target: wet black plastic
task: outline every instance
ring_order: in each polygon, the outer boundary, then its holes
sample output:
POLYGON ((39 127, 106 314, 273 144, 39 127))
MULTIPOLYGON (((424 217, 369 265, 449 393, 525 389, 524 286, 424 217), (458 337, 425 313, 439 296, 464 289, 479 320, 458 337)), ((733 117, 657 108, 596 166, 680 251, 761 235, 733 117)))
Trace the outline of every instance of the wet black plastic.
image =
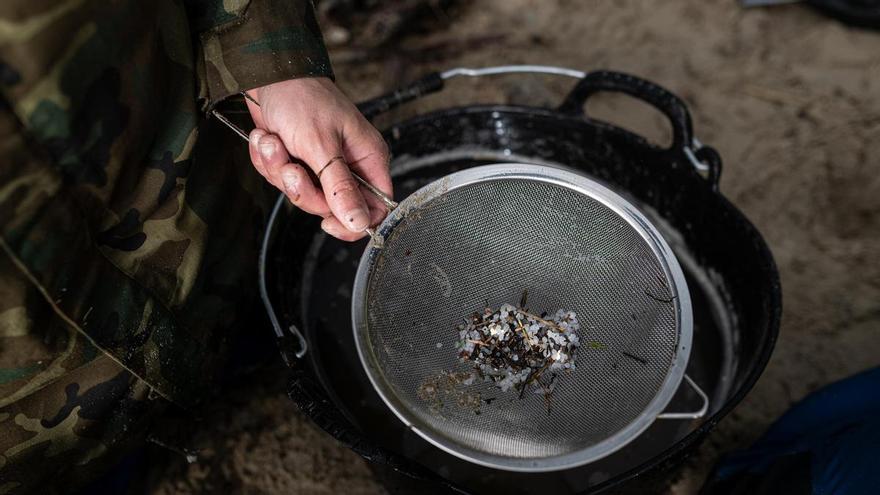
MULTIPOLYGON (((577 85, 561 111, 519 106, 475 106, 442 110, 399 123, 384 131, 393 156, 425 161, 451 154, 458 160, 486 161, 486 154, 515 156, 530 161, 560 163, 585 172, 651 208, 680 235, 689 252, 706 273, 710 273, 725 290, 731 315, 736 321, 736 364, 732 388, 721 407, 689 434, 649 460, 588 488, 588 493, 610 490, 638 493, 667 476, 670 468, 679 464, 711 430, 750 390, 768 362, 777 336, 781 307, 780 285, 774 261, 760 233, 716 190, 721 164, 719 155, 708 146, 695 152, 698 158, 709 165, 709 179, 698 173, 681 148, 660 149, 633 133, 573 111, 582 108, 584 99, 598 91, 625 91, 660 107, 680 133, 675 143, 690 144, 690 117, 680 100, 661 88, 632 81, 629 76, 608 73, 577 85)), ((425 492, 466 491, 430 469, 385 448, 377 440, 386 432, 367 431, 357 418, 342 412, 339 400, 322 371, 328 366, 357 366, 361 363, 322 363, 319 353, 311 352, 296 366, 289 396, 320 427, 381 468, 385 476, 404 476, 407 482, 393 481, 392 485, 425 492)), ((308 243, 303 241, 304 232, 317 231, 317 221, 291 211, 269 260, 285 268, 269 271, 273 296, 281 301, 282 318, 287 324, 303 325, 299 304, 305 284, 300 282, 302 260, 309 259, 308 243)))
POLYGON ((855 26, 877 30, 880 30, 880 0, 809 0, 808 3, 818 10, 845 23, 855 26))
POLYGON ((439 91, 443 88, 444 82, 440 74, 435 72, 427 75, 416 81, 396 90, 359 104, 358 108, 364 116, 370 119, 376 116, 402 104, 416 99, 427 94, 439 91))

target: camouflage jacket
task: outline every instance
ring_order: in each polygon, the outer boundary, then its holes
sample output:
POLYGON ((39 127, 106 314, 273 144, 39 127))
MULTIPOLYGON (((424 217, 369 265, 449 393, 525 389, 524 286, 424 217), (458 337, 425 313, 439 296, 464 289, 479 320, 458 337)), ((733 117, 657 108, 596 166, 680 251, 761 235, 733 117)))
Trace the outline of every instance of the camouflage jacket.
POLYGON ((0 288, 0 341, 7 349, 37 326, 66 328, 79 337, 80 343, 67 349, 64 364, 16 352, 17 367, 0 370, 0 408, 38 388, 97 355, 114 360, 166 398, 186 406, 201 396, 216 369, 216 360, 241 292, 254 285, 254 253, 260 219, 255 213, 269 192, 251 169, 230 159, 232 148, 246 153, 245 147, 230 133, 205 141, 204 112, 216 102, 245 89, 302 76, 333 76, 309 0, 4 0, 0 5, 0 258, 0 270, 16 270, 15 282, 0 288), (52 314, 30 314, 27 297, 43 297, 52 314))

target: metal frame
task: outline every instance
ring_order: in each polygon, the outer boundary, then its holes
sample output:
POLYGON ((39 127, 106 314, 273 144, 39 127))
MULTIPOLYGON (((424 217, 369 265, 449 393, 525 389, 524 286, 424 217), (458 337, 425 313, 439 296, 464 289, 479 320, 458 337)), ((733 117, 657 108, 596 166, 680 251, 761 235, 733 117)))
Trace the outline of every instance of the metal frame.
POLYGON ((696 411, 690 412, 666 412, 662 413, 657 416, 658 419, 699 419, 707 414, 709 405, 709 399, 706 393, 686 374, 684 376, 685 381, 689 384, 700 397, 702 402, 701 408, 696 411))
POLYGON ((441 79, 447 80, 458 76, 481 77, 492 75, 519 73, 525 73, 555 75, 565 76, 580 79, 584 78, 588 72, 557 66, 537 65, 504 65, 502 66, 493 66, 481 68, 473 68, 461 67, 450 69, 440 73, 441 79))
MULTIPOLYGON (((370 343, 367 328, 367 287, 370 275, 382 249, 371 242, 362 255, 354 283, 352 302, 352 322, 357 351, 369 379, 384 402, 404 424, 427 441, 448 453, 477 464, 498 469, 522 472, 541 472, 561 470, 586 464, 615 452, 636 438, 658 418, 676 393, 685 374, 693 336, 692 308, 686 280, 673 252, 660 233, 636 207, 609 189, 582 175, 551 167, 513 163, 474 167, 452 174, 424 187, 403 201, 377 228, 376 234, 386 240, 397 225, 410 211, 451 190, 479 182, 494 180, 519 179, 541 181, 568 188, 595 199, 625 219, 643 238, 658 259, 669 281, 679 327, 676 353, 662 385, 653 399, 638 418, 610 437, 590 447, 564 455, 535 459, 524 459, 493 455, 463 446, 430 429, 409 412, 385 380, 370 343)), ((667 418, 690 413, 665 413, 667 418)), ((708 398, 702 409, 702 415, 708 408, 708 398)), ((688 383, 694 385, 688 376, 688 383)))

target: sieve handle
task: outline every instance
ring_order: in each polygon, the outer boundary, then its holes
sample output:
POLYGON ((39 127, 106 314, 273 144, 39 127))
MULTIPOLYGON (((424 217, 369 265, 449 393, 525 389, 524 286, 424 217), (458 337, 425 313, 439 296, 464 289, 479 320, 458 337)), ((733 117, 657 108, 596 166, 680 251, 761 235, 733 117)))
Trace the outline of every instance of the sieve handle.
POLYGON ((685 381, 689 384, 700 397, 702 401, 702 407, 696 411, 690 412, 665 412, 657 415, 657 419, 698 419, 704 417, 708 411, 709 401, 708 397, 702 389, 686 374, 684 376, 685 381))

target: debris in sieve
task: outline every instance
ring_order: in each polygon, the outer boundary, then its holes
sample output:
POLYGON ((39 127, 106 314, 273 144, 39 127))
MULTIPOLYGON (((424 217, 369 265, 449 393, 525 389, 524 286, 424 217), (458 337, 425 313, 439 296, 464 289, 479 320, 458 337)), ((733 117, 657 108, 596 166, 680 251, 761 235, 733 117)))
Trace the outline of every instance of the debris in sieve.
MULTIPOLYGON (((557 377, 575 368, 575 362, 580 342, 578 335, 580 325, 574 311, 559 310, 551 316, 531 314, 525 307, 527 295, 524 291, 519 308, 506 303, 497 310, 486 308, 482 313, 476 312, 458 327, 458 340, 455 344, 460 361, 472 369, 465 372, 444 371, 424 379, 417 391, 419 398, 428 403, 431 410, 438 413, 448 405, 455 405, 461 408, 472 409, 475 414, 481 414, 481 404, 490 405, 497 397, 484 398, 470 387, 478 382, 492 383, 503 392, 517 390, 520 400, 531 386, 532 393, 543 396, 547 409, 550 414, 552 394, 555 388, 557 377)), ((586 341, 588 347, 599 350, 605 349, 606 345, 593 341, 586 341)))
POLYGON ((375 229, 371 228, 367 228, 365 231, 371 239, 371 246, 377 249, 381 249, 384 248, 384 239, 375 229))
POLYGON ((481 313, 475 313, 463 324, 458 326, 459 339, 456 344, 461 362, 472 365, 476 376, 486 382, 492 382, 503 391, 519 390, 521 398, 528 385, 537 385, 535 392, 544 395, 549 409, 550 395, 553 391, 556 375, 574 369, 577 352, 580 343, 577 333, 580 327, 575 312, 561 309, 551 316, 534 314, 506 303, 497 310, 487 308, 481 313))
POLYGON ((444 371, 424 379, 417 391, 419 398, 428 403, 429 407, 436 414, 448 404, 453 404, 463 408, 472 409, 475 414, 480 414, 480 406, 482 402, 480 394, 463 390, 462 387, 474 383, 474 375, 469 372, 448 372, 444 371))

